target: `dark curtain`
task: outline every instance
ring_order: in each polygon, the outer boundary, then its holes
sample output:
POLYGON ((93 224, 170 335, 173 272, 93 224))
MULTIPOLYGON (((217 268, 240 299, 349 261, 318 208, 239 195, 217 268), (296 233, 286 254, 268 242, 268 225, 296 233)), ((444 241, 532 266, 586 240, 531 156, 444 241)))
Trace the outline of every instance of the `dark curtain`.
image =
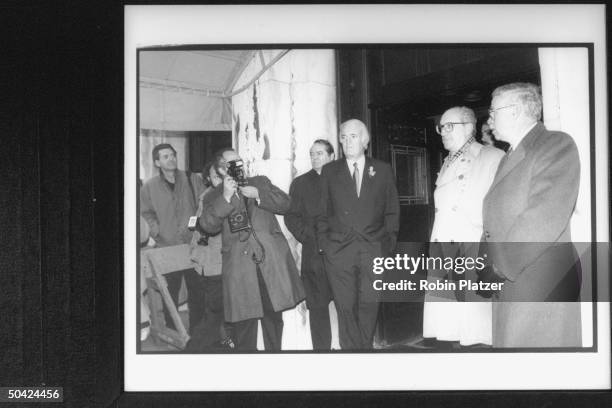
POLYGON ((124 23, 122 4, 97 6, 75 2, 33 3, 14 2, 0 6, 2 34, 2 56, 0 60, 0 81, 3 85, 0 100, 0 150, 2 158, 2 190, 0 272, 0 386, 64 386, 64 406, 77 407, 109 406, 123 388, 121 327, 123 243, 122 235, 123 97, 123 41, 120 30, 114 31, 124 23))

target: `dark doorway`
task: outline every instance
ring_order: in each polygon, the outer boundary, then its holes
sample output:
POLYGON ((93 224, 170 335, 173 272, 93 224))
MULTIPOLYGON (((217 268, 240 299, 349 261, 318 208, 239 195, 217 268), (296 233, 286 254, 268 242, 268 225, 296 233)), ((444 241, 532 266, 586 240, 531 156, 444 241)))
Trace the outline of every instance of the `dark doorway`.
POLYGON ((202 171, 203 166, 212 159, 215 152, 219 149, 232 146, 232 136, 231 131, 192 131, 186 132, 188 137, 189 165, 189 171, 198 173, 202 171))

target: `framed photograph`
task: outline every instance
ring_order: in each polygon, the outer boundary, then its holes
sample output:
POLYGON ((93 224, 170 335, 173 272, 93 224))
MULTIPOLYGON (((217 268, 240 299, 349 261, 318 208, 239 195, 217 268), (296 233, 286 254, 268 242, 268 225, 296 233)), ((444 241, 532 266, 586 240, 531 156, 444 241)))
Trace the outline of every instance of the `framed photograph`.
POLYGON ((138 392, 237 391, 595 390, 610 389, 608 122, 604 5, 364 5, 208 6, 125 6, 124 243, 124 390, 136 397, 138 392), (313 181, 313 191, 303 186, 309 176, 313 181))

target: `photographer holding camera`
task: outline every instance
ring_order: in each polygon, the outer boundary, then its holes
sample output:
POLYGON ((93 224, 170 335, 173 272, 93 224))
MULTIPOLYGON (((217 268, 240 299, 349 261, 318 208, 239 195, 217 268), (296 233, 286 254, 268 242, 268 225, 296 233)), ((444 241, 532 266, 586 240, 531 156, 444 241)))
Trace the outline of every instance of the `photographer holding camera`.
POLYGON ((245 177, 241 159, 233 149, 227 147, 215 155, 216 164, 219 174, 223 176, 223 183, 205 196, 202 214, 199 220, 200 227, 210 235, 222 231, 222 255, 223 297, 225 321, 233 323, 233 339, 238 350, 256 350, 258 320, 261 319, 265 349, 276 351, 281 350, 283 325, 282 311, 295 307, 305 296, 303 287, 286 239, 274 214, 285 214, 291 205, 289 196, 273 184, 266 176, 245 177))

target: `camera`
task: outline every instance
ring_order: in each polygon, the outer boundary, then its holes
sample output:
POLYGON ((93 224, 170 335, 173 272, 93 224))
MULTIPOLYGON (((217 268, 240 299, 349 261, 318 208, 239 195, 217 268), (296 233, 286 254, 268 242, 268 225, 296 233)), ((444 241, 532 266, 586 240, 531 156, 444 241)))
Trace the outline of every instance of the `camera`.
POLYGON ((229 225, 231 233, 235 233, 244 230, 248 230, 250 227, 248 217, 246 211, 238 211, 231 214, 228 218, 229 225))
POLYGON ((244 171, 243 160, 233 160, 227 162, 227 174, 234 179, 239 187, 246 186, 248 183, 244 171))

